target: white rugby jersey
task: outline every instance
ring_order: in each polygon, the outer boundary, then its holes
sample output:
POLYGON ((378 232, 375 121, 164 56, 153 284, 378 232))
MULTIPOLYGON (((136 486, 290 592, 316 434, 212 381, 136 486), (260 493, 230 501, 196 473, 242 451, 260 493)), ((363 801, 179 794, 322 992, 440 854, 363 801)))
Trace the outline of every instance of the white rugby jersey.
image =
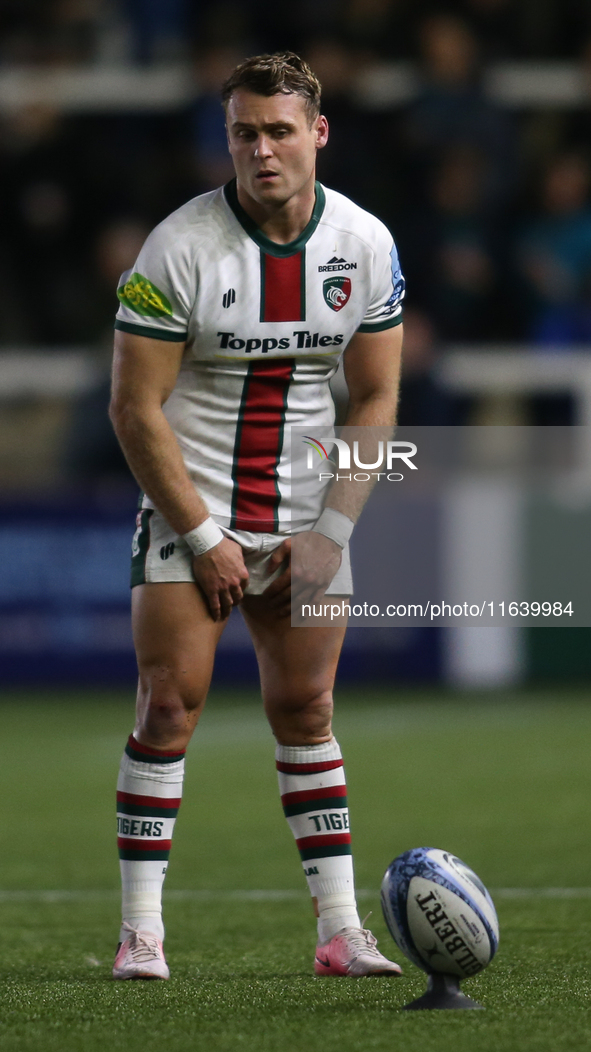
POLYGON ((400 323, 404 284, 393 239, 384 224, 342 195, 316 183, 316 202, 310 222, 295 241, 282 245, 269 240, 240 206, 235 182, 189 201, 155 228, 148 238, 133 269, 121 277, 116 329, 166 341, 187 342, 176 385, 163 410, 178 440, 189 474, 218 524, 253 532, 280 532, 315 521, 322 507, 322 493, 316 489, 305 499, 298 485, 298 508, 292 508, 289 426, 306 424, 310 434, 334 422, 334 408, 329 386, 343 352, 354 333, 380 331, 400 323))

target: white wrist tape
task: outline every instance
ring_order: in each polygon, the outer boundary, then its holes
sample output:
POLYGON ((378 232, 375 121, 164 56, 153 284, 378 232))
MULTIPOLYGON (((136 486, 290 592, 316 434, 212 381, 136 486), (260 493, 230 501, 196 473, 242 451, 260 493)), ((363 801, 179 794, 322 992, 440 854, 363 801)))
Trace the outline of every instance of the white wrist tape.
POLYGON ((182 536, 196 556, 200 556, 221 542, 224 538, 224 534, 220 528, 210 516, 197 527, 182 536))
POLYGON ((332 540, 341 548, 345 547, 352 533, 355 524, 352 520, 338 510, 331 508, 325 508, 316 523, 312 528, 312 531, 320 533, 332 540))

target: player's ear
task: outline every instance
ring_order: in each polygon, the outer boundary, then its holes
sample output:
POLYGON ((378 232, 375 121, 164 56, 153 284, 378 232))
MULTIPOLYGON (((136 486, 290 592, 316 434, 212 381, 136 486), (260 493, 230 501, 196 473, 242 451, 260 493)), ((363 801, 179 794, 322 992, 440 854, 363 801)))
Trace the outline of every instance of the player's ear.
POLYGON ((316 127, 316 145, 317 149, 323 148, 326 144, 328 140, 329 130, 328 122, 325 116, 321 115, 317 118, 316 127))

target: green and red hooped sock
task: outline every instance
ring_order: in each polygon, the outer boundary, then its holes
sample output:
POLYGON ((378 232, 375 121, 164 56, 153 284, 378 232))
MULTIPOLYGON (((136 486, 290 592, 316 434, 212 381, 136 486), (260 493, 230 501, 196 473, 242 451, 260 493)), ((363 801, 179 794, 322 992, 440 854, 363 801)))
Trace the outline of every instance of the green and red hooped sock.
POLYGON ((276 761, 282 805, 289 825, 295 838, 311 895, 317 901, 319 940, 325 942, 345 926, 360 927, 356 904, 346 783, 341 751, 335 738, 320 745, 298 747, 277 745, 276 761))
POLYGON ((184 772, 184 751, 165 752, 152 749, 140 743, 130 734, 122 759, 117 786, 117 821, 118 845, 122 882, 122 919, 138 929, 163 937, 162 912, 162 888, 167 869, 175 821, 181 801, 184 772))

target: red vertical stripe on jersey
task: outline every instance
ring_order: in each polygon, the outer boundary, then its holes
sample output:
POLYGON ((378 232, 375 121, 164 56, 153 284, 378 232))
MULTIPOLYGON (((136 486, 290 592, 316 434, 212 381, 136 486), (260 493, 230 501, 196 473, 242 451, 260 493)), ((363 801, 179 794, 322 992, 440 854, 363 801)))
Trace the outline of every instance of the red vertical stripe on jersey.
POLYGON ((281 454, 287 395, 295 364, 294 360, 255 361, 251 364, 245 383, 234 453, 233 476, 234 482, 232 528, 256 532, 274 532, 277 527, 277 508, 279 501, 277 482, 277 466, 281 454))
POLYGON ((302 287, 303 279, 304 253, 300 252, 287 257, 276 257, 265 253, 263 263, 264 286, 262 290, 263 306, 261 320, 265 322, 299 321, 305 319, 305 307, 302 287))

